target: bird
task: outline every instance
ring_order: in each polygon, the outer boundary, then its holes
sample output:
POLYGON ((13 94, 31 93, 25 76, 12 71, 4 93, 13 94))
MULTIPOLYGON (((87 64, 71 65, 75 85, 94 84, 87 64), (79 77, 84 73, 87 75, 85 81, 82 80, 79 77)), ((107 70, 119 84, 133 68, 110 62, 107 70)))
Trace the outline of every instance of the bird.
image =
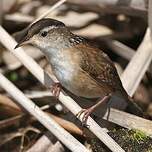
POLYGON ((129 97, 123 86, 114 64, 112 60, 108 56, 108 55, 98 48, 96 47, 90 42, 86 39, 82 37, 72 33, 68 27, 62 22, 54 19, 48 18, 44 18, 30 25, 16 46, 15 49, 24 45, 30 44, 38 48, 43 52, 52 68, 53 72, 57 79, 58 79, 59 83, 54 83, 52 89, 53 94, 58 97, 60 92, 63 87, 78 97, 82 97, 87 98, 91 100, 95 98, 99 100, 90 107, 86 109, 82 109, 77 115, 79 118, 83 113, 82 122, 86 125, 87 120, 91 113, 93 113, 98 106, 108 102, 113 95, 121 97, 129 101, 129 97))

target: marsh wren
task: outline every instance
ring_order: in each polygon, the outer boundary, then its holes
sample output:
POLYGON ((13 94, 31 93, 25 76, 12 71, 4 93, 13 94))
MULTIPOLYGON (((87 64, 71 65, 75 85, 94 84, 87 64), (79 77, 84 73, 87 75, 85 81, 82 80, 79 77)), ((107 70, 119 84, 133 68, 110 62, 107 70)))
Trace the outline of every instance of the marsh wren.
POLYGON ((77 96, 82 97, 94 99, 92 98, 99 98, 100 100, 88 109, 84 109, 78 113, 80 114, 84 113, 83 117, 83 121, 85 124, 89 115, 101 104, 108 101, 113 95, 117 95, 127 100, 128 100, 128 96, 122 85, 116 69, 113 63, 109 57, 101 50, 97 48, 92 45, 85 39, 72 33, 65 25, 65 24, 59 21, 50 18, 46 18, 40 20, 33 24, 28 28, 27 32, 17 45, 16 48, 26 44, 31 44, 39 48, 44 54, 47 58, 57 79, 59 80, 60 84, 55 84, 54 86, 53 93, 57 96, 59 95, 60 85, 68 90, 77 96))

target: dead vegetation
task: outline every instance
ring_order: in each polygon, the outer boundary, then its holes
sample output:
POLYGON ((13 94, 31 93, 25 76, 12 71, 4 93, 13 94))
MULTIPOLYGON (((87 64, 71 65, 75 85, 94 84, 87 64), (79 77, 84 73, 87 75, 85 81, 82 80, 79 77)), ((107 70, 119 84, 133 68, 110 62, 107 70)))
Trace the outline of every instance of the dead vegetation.
POLYGON ((135 152, 139 151, 144 152, 152 151, 152 141, 150 137, 152 134, 152 123, 151 119, 152 115, 152 67, 151 63, 152 57, 152 44, 151 40, 152 18, 152 2, 147 0, 133 0, 129 1, 123 0, 117 1, 97 0, 87 0, 83 1, 79 0, 62 0, 57 2, 56 0, 36 0, 0 0, 0 22, 2 26, 0 26, 0 68, 1 72, 0 77, 0 146, 0 151, 5 152, 19 152, 23 151, 32 152, 46 152, 87 151, 109 151, 109 149, 114 152, 120 151, 135 152), (64 22, 73 32, 84 37, 89 40, 94 42, 97 46, 105 51, 115 63, 123 84, 129 95, 133 97, 135 101, 142 109, 146 117, 143 118, 132 114, 117 100, 110 110, 104 111, 103 115, 99 118, 93 117, 88 120, 89 128, 82 128, 80 122, 75 116, 80 110, 82 106, 84 109, 86 99, 79 98, 72 95, 68 92, 59 94, 59 102, 54 98, 48 88, 56 78, 52 75, 51 68, 46 60, 39 50, 31 46, 27 46, 14 51, 16 43, 23 32, 17 32, 24 29, 30 24, 46 16, 57 19, 64 22), (85 135, 82 133, 85 129, 85 135))

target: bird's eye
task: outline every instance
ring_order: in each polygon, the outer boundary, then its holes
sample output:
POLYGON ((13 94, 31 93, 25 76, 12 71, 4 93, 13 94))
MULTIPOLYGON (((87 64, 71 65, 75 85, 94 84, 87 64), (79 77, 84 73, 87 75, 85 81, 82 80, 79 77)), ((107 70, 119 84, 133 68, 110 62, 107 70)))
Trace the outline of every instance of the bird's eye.
POLYGON ((44 30, 41 34, 42 37, 46 37, 47 36, 47 32, 45 31, 44 30))

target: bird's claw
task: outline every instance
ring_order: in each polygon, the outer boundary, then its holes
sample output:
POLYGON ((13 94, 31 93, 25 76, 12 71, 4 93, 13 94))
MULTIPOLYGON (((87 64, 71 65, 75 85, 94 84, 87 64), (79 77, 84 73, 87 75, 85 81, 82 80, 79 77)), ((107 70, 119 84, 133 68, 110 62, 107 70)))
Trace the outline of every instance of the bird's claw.
POLYGON ((81 119, 79 118, 82 116, 82 120, 81 118, 82 122, 82 126, 85 127, 89 127, 89 125, 87 125, 87 121, 89 116, 90 116, 91 112, 90 109, 82 109, 81 111, 76 114, 77 118, 81 119), (83 114, 83 116, 81 115, 83 114))
POLYGON ((57 98, 58 98, 61 91, 61 87, 62 88, 60 83, 54 83, 51 87, 51 91, 54 97, 55 96, 57 98))

